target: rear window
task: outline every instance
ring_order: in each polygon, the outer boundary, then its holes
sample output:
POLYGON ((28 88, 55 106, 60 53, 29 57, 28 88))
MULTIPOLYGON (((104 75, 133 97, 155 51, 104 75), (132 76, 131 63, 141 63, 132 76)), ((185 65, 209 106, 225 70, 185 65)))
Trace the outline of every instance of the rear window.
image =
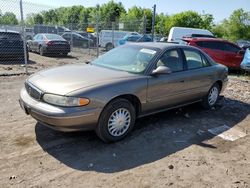
POLYGON ((12 33, 4 32, 0 32, 0 40, 22 40, 21 35, 17 33, 12 33))
POLYGON ((46 34, 45 37, 49 40, 64 40, 61 36, 54 34, 46 34))

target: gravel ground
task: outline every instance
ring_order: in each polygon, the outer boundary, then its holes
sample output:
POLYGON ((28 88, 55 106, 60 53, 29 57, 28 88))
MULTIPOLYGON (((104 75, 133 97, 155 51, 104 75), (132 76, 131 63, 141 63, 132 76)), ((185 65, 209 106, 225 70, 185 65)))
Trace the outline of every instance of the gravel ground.
MULTIPOLYGON (((216 108, 209 110, 204 110, 197 104, 180 109, 176 109, 137 120, 134 131, 127 137, 118 143, 108 144, 101 142, 93 132, 63 133, 54 131, 41 125, 22 111, 18 104, 19 92, 26 78, 25 74, 17 76, 0 76, 0 175, 0 187, 112 187, 190 187, 215 187, 222 188, 235 187, 250 188, 250 80, 246 77, 230 76, 228 86, 223 94, 225 97, 216 108), (209 130, 221 126, 227 126, 232 132, 241 133, 242 137, 232 142, 210 133, 209 130)), ((35 54, 31 54, 31 59, 36 62, 34 72, 43 68, 63 64, 84 61, 75 55, 71 58, 41 57, 47 60, 39 63, 35 58, 42 58, 35 54)), ((10 72, 18 70, 13 68, 10 72)), ((224 134, 225 130, 219 132, 224 134)))

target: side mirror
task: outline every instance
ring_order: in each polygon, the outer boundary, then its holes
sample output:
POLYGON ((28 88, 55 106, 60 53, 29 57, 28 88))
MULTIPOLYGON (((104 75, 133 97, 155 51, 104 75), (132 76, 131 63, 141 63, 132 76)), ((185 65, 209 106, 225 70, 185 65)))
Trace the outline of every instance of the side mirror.
POLYGON ((239 50, 237 53, 237 54, 242 55, 244 55, 245 51, 243 50, 239 50))
POLYGON ((160 66, 158 67, 154 70, 153 70, 151 75, 164 74, 170 74, 172 72, 169 67, 164 66, 160 66))

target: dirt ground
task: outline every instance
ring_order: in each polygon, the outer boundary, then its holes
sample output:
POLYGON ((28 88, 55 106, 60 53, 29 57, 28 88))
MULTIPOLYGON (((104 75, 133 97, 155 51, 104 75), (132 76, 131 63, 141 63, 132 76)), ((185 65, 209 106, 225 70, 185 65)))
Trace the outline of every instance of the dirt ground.
MULTIPOLYGON (((197 104, 183 108, 169 111, 137 120, 135 128, 130 135, 118 143, 106 144, 100 141, 94 132, 63 133, 54 131, 41 125, 22 111, 18 104, 19 92, 26 78, 26 75, 12 76, 1 75, 0 80, 0 179, 0 187, 112 187, 126 188, 173 187, 227 187, 250 188, 250 78, 230 76, 228 86, 223 94, 225 97, 216 108, 209 110, 204 110, 197 104), (238 133, 243 137, 233 141, 210 133, 209 130, 221 126, 230 128, 231 132, 238 133)), ((35 54, 31 54, 31 59, 35 62, 32 66, 37 66, 34 72, 43 68, 63 64, 81 61, 81 57, 65 58, 45 57, 45 61, 39 63, 35 58, 41 58, 35 54)), ((14 74, 18 69, 13 68, 10 72, 14 74)), ((0 67, 3 71, 5 65, 0 67)), ((224 134, 225 130, 218 132, 224 134)))

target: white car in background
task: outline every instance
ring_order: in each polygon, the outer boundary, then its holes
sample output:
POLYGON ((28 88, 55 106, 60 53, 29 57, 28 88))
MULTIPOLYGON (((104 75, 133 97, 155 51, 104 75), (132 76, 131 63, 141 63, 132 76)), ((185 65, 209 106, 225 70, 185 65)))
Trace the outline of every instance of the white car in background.
POLYGON ((183 41, 182 38, 187 37, 191 37, 195 36, 200 37, 210 37, 215 38, 213 34, 209 30, 203 29, 192 28, 180 27, 172 27, 170 30, 168 37, 168 42, 176 42, 182 44, 184 44, 187 43, 183 41))

